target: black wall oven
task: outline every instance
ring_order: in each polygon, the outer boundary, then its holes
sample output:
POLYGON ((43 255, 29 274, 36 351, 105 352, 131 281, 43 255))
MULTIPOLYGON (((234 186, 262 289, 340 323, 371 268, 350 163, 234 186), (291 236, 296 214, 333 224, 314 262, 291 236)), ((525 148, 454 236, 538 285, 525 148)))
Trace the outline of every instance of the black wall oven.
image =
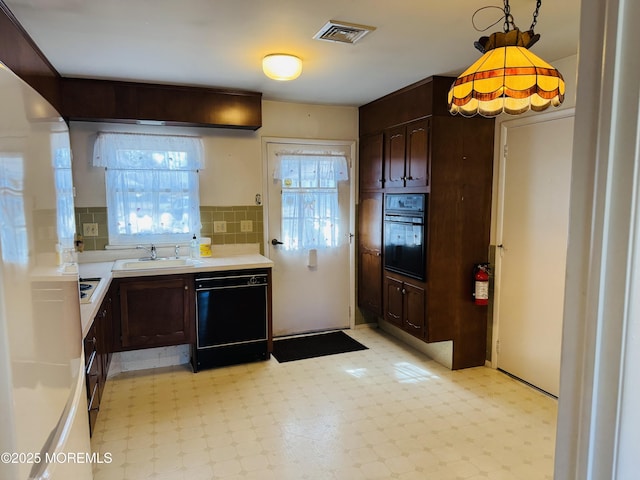
POLYGON ((426 277, 426 264, 425 260, 426 244, 425 232, 426 210, 426 194, 385 194, 384 224, 384 269, 424 281, 426 277))

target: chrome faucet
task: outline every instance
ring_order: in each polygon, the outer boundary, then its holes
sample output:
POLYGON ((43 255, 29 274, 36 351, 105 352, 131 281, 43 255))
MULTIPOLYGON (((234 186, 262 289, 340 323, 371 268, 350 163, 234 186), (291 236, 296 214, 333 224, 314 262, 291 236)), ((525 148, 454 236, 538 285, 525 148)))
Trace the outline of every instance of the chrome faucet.
POLYGON ((151 245, 150 249, 141 245, 137 245, 136 248, 138 249, 142 249, 148 252, 149 252, 150 257, 146 258, 140 260, 156 260, 157 258, 157 253, 156 248, 154 244, 151 244, 151 245))

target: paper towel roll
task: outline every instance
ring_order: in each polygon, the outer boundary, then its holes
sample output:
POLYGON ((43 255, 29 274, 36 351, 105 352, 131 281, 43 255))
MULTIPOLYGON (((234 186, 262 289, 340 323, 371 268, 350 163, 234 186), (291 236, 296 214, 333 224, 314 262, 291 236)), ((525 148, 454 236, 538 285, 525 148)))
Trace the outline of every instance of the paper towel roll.
POLYGON ((308 262, 307 266, 310 268, 316 268, 317 266, 317 249, 310 249, 308 252, 308 262))

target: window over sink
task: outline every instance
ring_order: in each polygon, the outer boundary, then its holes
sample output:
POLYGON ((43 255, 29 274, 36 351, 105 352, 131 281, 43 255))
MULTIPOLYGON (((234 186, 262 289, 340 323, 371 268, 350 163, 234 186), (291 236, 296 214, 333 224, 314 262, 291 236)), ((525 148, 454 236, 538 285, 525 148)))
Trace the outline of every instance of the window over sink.
POLYGON ((94 148, 93 166, 105 167, 106 196, 109 234, 109 243, 115 245, 128 245, 146 243, 187 243, 200 230, 199 191, 198 171, 203 167, 203 146, 200 138, 188 136, 115 133, 99 133, 94 148))

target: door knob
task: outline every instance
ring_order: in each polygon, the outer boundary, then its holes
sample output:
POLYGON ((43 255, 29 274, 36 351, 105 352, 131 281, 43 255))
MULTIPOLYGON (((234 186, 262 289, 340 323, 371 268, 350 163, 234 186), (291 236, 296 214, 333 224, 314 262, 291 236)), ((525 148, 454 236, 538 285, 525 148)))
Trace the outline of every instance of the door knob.
POLYGON ((279 241, 275 238, 271 240, 271 244, 275 246, 277 245, 281 245, 284 243, 279 241))

